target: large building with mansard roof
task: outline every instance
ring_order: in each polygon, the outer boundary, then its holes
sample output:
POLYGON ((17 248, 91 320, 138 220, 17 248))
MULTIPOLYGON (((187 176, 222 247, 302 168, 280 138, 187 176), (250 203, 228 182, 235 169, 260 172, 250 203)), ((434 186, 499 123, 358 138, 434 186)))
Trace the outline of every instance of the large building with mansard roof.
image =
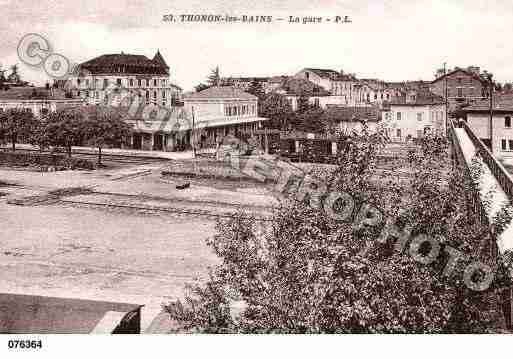
POLYGON ((119 88, 127 89, 132 94, 141 98, 142 102, 167 107, 171 107, 181 103, 181 88, 170 81, 170 69, 159 50, 158 50, 152 59, 142 55, 127 54, 123 53, 117 54, 107 54, 94 58, 79 65, 72 76, 66 81, 65 86, 73 97, 83 98, 88 104, 103 104, 109 99, 109 92, 119 88))

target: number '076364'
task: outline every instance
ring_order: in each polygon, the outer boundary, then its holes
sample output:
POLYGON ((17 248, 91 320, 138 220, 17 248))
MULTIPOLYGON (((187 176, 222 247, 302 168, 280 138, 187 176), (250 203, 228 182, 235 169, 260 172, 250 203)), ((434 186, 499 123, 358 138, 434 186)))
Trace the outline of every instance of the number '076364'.
POLYGON ((8 340, 8 348, 11 349, 41 349, 42 347, 42 341, 40 340, 8 340))

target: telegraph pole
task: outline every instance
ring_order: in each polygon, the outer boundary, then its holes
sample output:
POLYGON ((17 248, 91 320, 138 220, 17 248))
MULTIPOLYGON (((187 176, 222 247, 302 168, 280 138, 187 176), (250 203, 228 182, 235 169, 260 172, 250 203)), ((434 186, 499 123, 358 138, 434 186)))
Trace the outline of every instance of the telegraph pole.
POLYGON ((493 74, 489 73, 487 75, 489 87, 489 119, 490 139, 490 149, 493 155, 494 150, 493 147, 493 78, 493 74))
POLYGON ((447 71, 446 67, 447 63, 445 61, 443 64, 443 69, 445 78, 444 82, 445 86, 444 94, 445 92, 445 117, 446 133, 447 135, 448 129, 448 88, 447 71))
POLYGON ((192 106, 192 119, 191 138, 191 144, 193 152, 193 157, 195 160, 196 156, 196 150, 194 137, 195 131, 195 119, 194 106, 192 106))
POLYGON ((492 74, 490 74, 490 145, 492 153, 494 152, 493 147, 493 83, 492 74))

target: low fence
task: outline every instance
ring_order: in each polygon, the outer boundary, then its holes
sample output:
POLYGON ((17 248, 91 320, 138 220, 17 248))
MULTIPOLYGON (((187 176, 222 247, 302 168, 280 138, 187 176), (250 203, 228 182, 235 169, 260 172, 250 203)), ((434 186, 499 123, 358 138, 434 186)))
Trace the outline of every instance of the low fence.
POLYGON ((0 151, 0 164, 11 166, 20 166, 24 167, 35 166, 41 167, 50 166, 63 169, 73 168, 93 170, 96 166, 90 161, 78 158, 68 158, 67 156, 60 154, 53 154, 19 151, 20 152, 4 151, 0 151))

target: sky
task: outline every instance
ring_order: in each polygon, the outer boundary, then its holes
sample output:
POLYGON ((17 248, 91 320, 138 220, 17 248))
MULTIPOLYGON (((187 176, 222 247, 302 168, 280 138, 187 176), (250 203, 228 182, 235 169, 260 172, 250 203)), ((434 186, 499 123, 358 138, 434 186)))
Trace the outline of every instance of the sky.
POLYGON ((90 0, 86 1, 14 0, 0 0, 0 62, 4 69, 15 63, 20 64, 20 73, 25 80, 41 85, 48 80, 43 70, 25 65, 17 57, 16 49, 19 41, 26 33, 36 33, 45 37, 50 43, 54 52, 62 54, 76 64, 104 54, 120 52, 145 55, 152 58, 158 48, 169 65, 172 81, 187 91, 205 80, 212 68, 218 65, 222 76, 254 76, 291 75, 306 67, 330 68, 356 74, 360 78, 378 78, 389 81, 418 80, 433 80, 436 69, 446 62, 450 68, 475 65, 492 72, 496 80, 503 82, 513 81, 513 53, 511 46, 513 31, 513 2, 509 0, 407 0, 261 0, 257 1, 217 0, 143 0, 90 0), (268 23, 233 23, 162 22, 165 14, 205 14, 289 17, 320 16, 324 17, 349 16, 352 22, 348 24, 321 23, 317 24, 299 24, 275 21, 268 23))

